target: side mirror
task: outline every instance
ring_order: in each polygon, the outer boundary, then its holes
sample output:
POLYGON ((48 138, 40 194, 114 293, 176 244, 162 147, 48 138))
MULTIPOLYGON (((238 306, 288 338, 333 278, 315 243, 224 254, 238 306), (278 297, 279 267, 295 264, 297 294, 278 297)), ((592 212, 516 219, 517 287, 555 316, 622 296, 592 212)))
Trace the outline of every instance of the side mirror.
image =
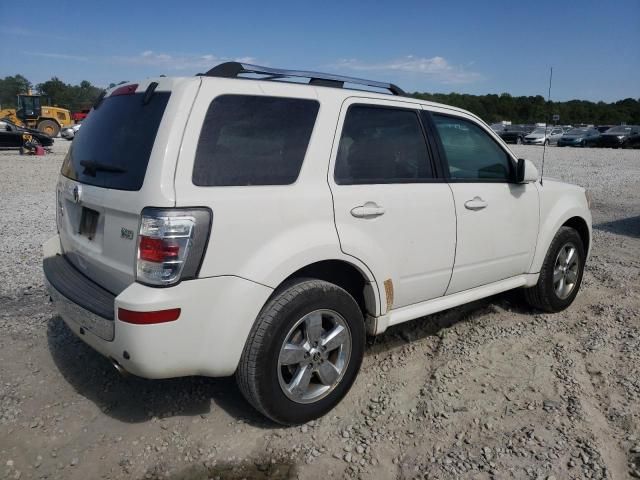
POLYGON ((538 180, 538 173, 537 169, 533 163, 529 160, 522 159, 518 159, 516 171, 516 183, 530 183, 534 182, 538 180))

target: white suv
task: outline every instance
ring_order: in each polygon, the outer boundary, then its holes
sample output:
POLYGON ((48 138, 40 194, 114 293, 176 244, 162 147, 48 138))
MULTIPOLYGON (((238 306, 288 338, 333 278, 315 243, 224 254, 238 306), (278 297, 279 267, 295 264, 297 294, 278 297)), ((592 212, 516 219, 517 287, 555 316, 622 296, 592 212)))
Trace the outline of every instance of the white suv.
POLYGON ((591 217, 585 189, 547 179, 542 183, 532 162, 516 159, 501 139, 479 118, 461 109, 409 98, 395 85, 316 73, 273 69, 231 62, 192 78, 159 78, 116 87, 99 99, 76 137, 63 164, 57 190, 57 235, 45 244, 43 267, 50 293, 69 328, 122 371, 149 378, 236 375, 241 391, 256 409, 277 422, 296 425, 327 413, 349 391, 362 362, 366 334, 379 334, 394 325, 521 286, 530 304, 551 313, 568 307, 577 295, 591 242, 591 217))

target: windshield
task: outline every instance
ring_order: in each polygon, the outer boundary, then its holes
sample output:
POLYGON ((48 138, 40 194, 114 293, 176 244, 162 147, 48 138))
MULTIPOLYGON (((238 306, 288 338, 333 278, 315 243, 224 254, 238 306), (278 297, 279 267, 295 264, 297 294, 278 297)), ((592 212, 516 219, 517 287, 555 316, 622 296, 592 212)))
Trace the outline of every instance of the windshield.
POLYGON ((632 130, 631 126, 616 126, 618 127, 613 127, 609 129, 606 133, 611 134, 609 133, 620 134, 629 134, 632 130))
POLYGON ((548 130, 546 132, 544 128, 536 128, 530 133, 533 134, 544 135, 548 130))
POLYGON ((570 130, 565 134, 570 135, 581 135, 586 133, 588 129, 584 128, 576 128, 570 130))
POLYGON ((170 92, 156 92, 147 104, 143 104, 144 93, 107 97, 82 123, 82 130, 74 140, 62 167, 62 174, 71 179, 87 184, 108 188, 123 190, 138 190, 142 187, 149 159, 160 123, 170 96, 170 92))

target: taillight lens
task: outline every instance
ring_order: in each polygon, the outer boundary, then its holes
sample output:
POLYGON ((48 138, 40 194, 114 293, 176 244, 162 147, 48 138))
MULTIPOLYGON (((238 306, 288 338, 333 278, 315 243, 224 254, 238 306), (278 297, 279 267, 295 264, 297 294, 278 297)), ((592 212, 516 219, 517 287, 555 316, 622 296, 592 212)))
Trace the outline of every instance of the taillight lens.
POLYGON ((145 208, 142 213, 138 239, 137 262, 136 269, 138 281, 145 284, 166 286, 174 284, 182 280, 196 277, 206 248, 211 224, 211 211, 205 208, 183 209, 171 209, 145 208))

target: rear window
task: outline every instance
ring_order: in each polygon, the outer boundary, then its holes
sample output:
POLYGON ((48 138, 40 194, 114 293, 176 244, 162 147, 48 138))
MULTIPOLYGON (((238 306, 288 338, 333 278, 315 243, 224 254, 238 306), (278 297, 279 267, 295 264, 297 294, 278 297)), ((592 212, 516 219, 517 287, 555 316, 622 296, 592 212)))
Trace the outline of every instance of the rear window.
POLYGON ((285 185, 294 183, 299 175, 319 108, 318 102, 313 100, 259 96, 225 95, 216 98, 209 106, 203 125, 198 143, 192 180, 195 185, 206 186, 285 185))
POLYGON ((118 190, 138 190, 142 187, 149 159, 159 126, 170 96, 170 92, 156 92, 147 104, 143 105, 144 93, 107 97, 82 123, 82 128, 78 131, 62 167, 62 174, 69 178, 87 184, 118 190))

